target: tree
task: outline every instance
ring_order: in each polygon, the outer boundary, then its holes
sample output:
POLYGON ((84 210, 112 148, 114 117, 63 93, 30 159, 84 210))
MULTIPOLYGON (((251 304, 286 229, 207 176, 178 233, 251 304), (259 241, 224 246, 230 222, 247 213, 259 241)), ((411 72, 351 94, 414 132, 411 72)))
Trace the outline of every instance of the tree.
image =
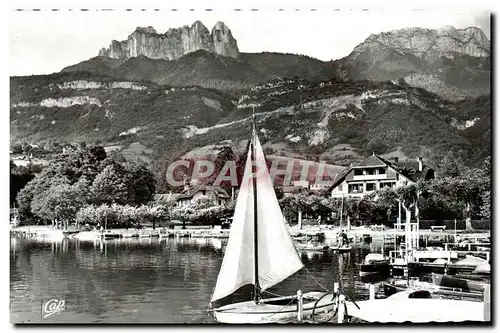
POLYGON ((92 184, 91 189, 96 204, 110 204, 115 203, 120 204, 124 204, 128 203, 129 199, 128 187, 129 183, 128 175, 125 173, 125 169, 119 164, 113 164, 105 167, 96 177, 92 184))
MULTIPOLYGON (((227 162, 231 162, 236 163, 237 157, 230 146, 224 146, 219 152, 214 162, 214 170, 213 174, 211 178, 211 183, 213 183, 218 177, 227 176, 227 174, 221 175, 220 174, 227 162)), ((225 180, 220 183, 220 186, 230 193, 231 190, 231 185, 232 185, 230 181, 225 180)))
MULTIPOLYGON (((155 192, 155 181, 153 175, 146 165, 139 163, 118 162, 107 156, 103 148, 94 146, 88 147, 82 146, 58 155, 17 194, 17 202, 22 220, 37 218, 42 219, 51 219, 56 218, 56 211, 49 211, 58 202, 49 191, 57 190, 57 193, 68 193, 68 200, 73 200, 77 193, 81 198, 72 206, 79 207, 82 203, 89 204, 95 204, 99 209, 96 214, 104 214, 105 208, 102 204, 112 205, 112 203, 138 205, 145 204, 152 200, 155 192)), ((58 218, 74 219, 75 213, 68 202, 62 202, 58 218), (64 216, 65 212, 69 216, 64 216)), ((110 214, 115 214, 117 210, 111 210, 110 214)))
POLYGON ((478 199, 480 199, 481 189, 481 179, 475 174, 469 173, 460 178, 452 178, 448 177, 444 178, 440 178, 434 181, 432 187, 434 192, 449 198, 453 201, 459 203, 462 207, 463 215, 466 220, 466 229, 471 231, 472 227, 471 219, 474 209, 480 206, 478 199))
POLYGON ((371 201, 364 199, 362 199, 358 204, 358 219, 365 225, 370 223, 371 221, 374 209, 374 206, 371 201))
POLYGON ((23 152, 23 147, 21 143, 17 142, 12 145, 11 150, 13 154, 22 154, 23 152))
POLYGON ((153 174, 149 168, 143 163, 139 163, 125 163, 125 171, 127 175, 128 183, 128 188, 127 190, 129 195, 128 199, 128 203, 134 205, 140 205, 145 204, 153 200, 156 189, 156 182, 153 174))
POLYGON ((383 142, 379 140, 375 139, 372 139, 368 144, 368 153, 383 154, 387 151, 388 146, 383 142))
POLYGON ((460 174, 460 170, 464 168, 464 167, 459 161, 455 155, 452 151, 449 151, 441 161, 440 160, 438 166, 439 176, 440 178, 444 177, 448 177, 453 178, 458 177, 460 174))
POLYGON ((369 198, 373 200, 377 208, 385 210, 387 215, 387 220, 390 221, 393 213, 397 210, 399 205, 398 200, 398 196, 393 188, 386 187, 371 194, 369 198))
POLYGON ((51 186, 63 183, 71 183, 66 177, 58 176, 52 167, 46 167, 38 174, 19 191, 16 198, 19 213, 22 221, 29 221, 36 218, 36 214, 32 211, 32 203, 36 195, 41 195, 43 199, 44 194, 51 186))
POLYGON ((20 190, 26 186, 35 176, 35 174, 41 171, 38 167, 34 166, 30 163, 27 167, 21 166, 16 166, 12 160, 10 162, 10 205, 13 205, 16 197, 20 190))
POLYGON ((490 219, 491 215, 491 158, 489 155, 483 162, 481 169, 482 182, 481 187, 482 192, 481 197, 482 202, 481 209, 481 214, 483 218, 490 219))
POLYGON ((45 191, 35 196, 32 202, 32 211, 39 217, 46 220, 57 220, 64 221, 67 227, 67 222, 75 220, 76 214, 86 203, 86 195, 82 192, 85 185, 80 182, 74 185, 70 185, 67 183, 62 182, 52 186, 45 191))
POLYGON ((356 198, 349 198, 351 197, 344 199, 344 214, 348 217, 354 219, 358 216, 358 212, 359 204, 360 200, 356 198))

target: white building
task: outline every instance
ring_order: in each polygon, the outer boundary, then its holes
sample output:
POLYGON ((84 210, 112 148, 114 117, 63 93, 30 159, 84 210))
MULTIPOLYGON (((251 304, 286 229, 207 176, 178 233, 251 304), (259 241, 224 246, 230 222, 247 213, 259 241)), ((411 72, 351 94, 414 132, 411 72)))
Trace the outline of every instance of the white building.
POLYGON ((210 201, 214 205, 222 205, 230 201, 231 198, 223 188, 217 186, 213 186, 199 185, 200 186, 190 187, 186 188, 178 197, 177 195, 176 202, 178 207, 187 206, 194 203, 199 200, 206 200, 210 201))
POLYGON ((423 164, 422 158, 415 160, 410 160, 399 162, 397 157, 392 163, 374 154, 366 159, 360 165, 352 166, 341 175, 330 188, 331 196, 336 198, 345 197, 353 197, 361 198, 368 194, 386 187, 398 187, 416 183, 419 179, 426 180, 434 178, 434 170, 428 166, 423 164))
POLYGON ((320 181, 322 182, 315 183, 311 183, 309 188, 310 188, 311 191, 320 191, 327 190, 336 182, 332 181, 320 181))

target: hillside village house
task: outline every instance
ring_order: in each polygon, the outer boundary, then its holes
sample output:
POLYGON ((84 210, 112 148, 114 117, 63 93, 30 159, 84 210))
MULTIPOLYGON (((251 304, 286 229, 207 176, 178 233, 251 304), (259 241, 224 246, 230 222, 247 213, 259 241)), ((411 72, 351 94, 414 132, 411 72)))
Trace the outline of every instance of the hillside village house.
POLYGON ((334 181, 322 181, 317 183, 315 182, 311 183, 309 187, 311 191, 321 191, 328 190, 334 183, 334 181))
POLYGON ((207 200, 214 205, 222 205, 227 203, 232 199, 223 188, 216 186, 198 185, 193 187, 189 186, 186 186, 184 191, 176 197, 176 206, 181 207, 186 206, 194 203, 199 200, 207 200))
POLYGON ((392 163, 374 154, 356 166, 352 166, 343 173, 333 184, 330 188, 331 196, 335 198, 348 197, 361 198, 370 193, 386 187, 395 187, 404 186, 415 183, 419 180, 428 180, 434 178, 434 170, 428 166, 424 164, 421 157, 416 160, 399 161, 396 157, 392 163))

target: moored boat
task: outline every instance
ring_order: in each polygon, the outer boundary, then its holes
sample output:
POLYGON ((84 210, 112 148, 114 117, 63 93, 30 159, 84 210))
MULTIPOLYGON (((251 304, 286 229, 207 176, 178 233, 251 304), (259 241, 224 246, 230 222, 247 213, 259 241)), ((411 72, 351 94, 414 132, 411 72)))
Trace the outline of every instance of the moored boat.
POLYGON ((365 258, 363 263, 359 264, 359 275, 362 276, 375 274, 388 275, 390 271, 389 259, 382 254, 378 253, 369 253, 365 258))
POLYGON ((435 295, 441 297, 465 298, 472 299, 480 300, 483 296, 483 294, 479 292, 473 292, 463 291, 458 288, 453 288, 438 286, 433 283, 425 282, 421 281, 417 281, 402 279, 389 279, 383 283, 384 294, 387 298, 399 292, 406 291, 419 290, 428 291, 431 295, 435 295))
POLYGON ((352 249, 352 247, 348 245, 343 245, 345 246, 331 246, 330 249, 331 250, 335 252, 342 253, 346 253, 351 251, 352 249))
POLYGON ((318 252, 327 251, 329 247, 326 245, 316 245, 313 243, 296 243, 297 250, 298 249, 304 251, 309 251, 318 252))
MULTIPOLYGON (((246 323, 261 324, 282 322, 286 322, 297 317, 298 298, 295 294, 294 296, 279 297, 266 299, 262 299, 257 305, 253 300, 234 304, 230 304, 219 308, 214 313, 218 322, 235 324, 246 323)), ((303 307, 303 316, 307 317, 311 316, 313 312, 318 313, 332 310, 333 306, 330 297, 322 297, 324 293, 320 292, 309 292, 302 295, 303 307)))
POLYGON ((83 231, 74 235, 73 238, 77 239, 81 241, 95 241, 101 239, 102 234, 98 231, 83 231))
POLYGON ((489 263, 487 262, 482 262, 474 269, 473 274, 478 274, 487 275, 491 274, 491 267, 489 263))
POLYGON ((429 292, 424 290, 411 290, 397 293, 385 299, 374 299, 353 303, 347 302, 347 311, 348 315, 366 322, 391 323, 403 323, 407 322, 416 323, 441 322, 461 322, 472 321, 476 322, 485 321, 483 302, 463 300, 433 298, 429 292))
POLYGON ((454 276, 438 274, 433 273, 431 276, 432 280, 435 285, 454 288, 458 288, 464 291, 478 291, 482 292, 489 283, 483 281, 471 280, 460 278, 454 276))

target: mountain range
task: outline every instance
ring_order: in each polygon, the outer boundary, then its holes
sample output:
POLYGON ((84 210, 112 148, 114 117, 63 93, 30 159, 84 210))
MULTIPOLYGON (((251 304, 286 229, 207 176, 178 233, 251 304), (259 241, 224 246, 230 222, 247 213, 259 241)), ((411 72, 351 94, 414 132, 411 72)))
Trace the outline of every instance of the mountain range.
POLYGON ((210 154, 225 144, 243 150, 250 131, 249 119, 255 107, 258 127, 268 154, 327 161, 339 165, 348 165, 373 152, 403 158, 421 156, 434 161, 451 150, 469 164, 478 164, 490 151, 491 104, 490 99, 490 42, 479 28, 456 29, 449 26, 438 30, 411 28, 371 35, 344 58, 326 62, 302 55, 274 53, 241 53, 229 28, 219 21, 211 32, 198 21, 190 27, 186 26, 159 34, 152 27, 136 29, 125 42, 112 41, 109 48, 100 50, 97 57, 64 68, 60 73, 23 77, 11 77, 11 143, 23 141, 48 144, 60 141, 84 141, 102 144, 110 150, 120 150, 130 157, 155 162, 188 154, 210 154))

